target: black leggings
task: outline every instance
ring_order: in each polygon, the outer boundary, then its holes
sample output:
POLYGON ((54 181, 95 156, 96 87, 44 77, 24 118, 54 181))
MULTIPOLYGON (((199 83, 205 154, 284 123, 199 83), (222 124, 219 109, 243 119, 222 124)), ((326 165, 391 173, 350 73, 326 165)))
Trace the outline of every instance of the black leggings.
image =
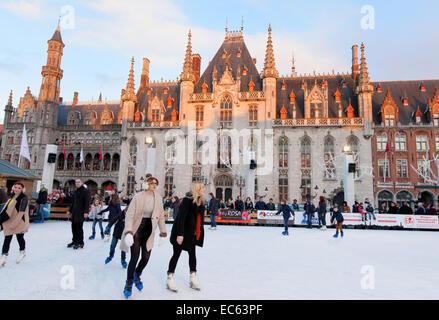
MULTIPOLYGON (((169 263, 168 273, 174 273, 179 258, 182 251, 182 246, 180 245, 174 245, 173 248, 173 255, 169 263)), ((189 260, 190 272, 196 272, 196 255, 195 244, 188 253, 189 255, 189 260)))
POLYGON ((141 223, 136 233, 133 238, 134 242, 130 249, 131 255, 129 264, 127 270, 127 280, 134 280, 134 271, 139 277, 146 266, 150 258, 151 250, 147 252, 146 243, 152 231, 152 223, 151 218, 143 218, 141 223), (139 260, 140 251, 142 251, 142 256, 140 261, 137 265, 138 258, 139 260))
MULTIPOLYGON (((10 236, 5 236, 5 238, 2 250, 2 254, 3 254, 7 255, 9 251, 11 240, 12 242, 13 235, 8 235, 10 236)), ((16 237, 19 244, 19 247, 20 251, 24 251, 25 249, 25 245, 24 234, 16 234, 16 237)))

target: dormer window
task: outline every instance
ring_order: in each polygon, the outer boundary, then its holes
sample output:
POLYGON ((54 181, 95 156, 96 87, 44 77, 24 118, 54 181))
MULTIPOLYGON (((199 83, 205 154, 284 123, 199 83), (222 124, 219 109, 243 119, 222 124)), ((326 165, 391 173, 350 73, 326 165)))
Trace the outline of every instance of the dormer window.
POLYGON ((385 126, 394 126, 395 122, 395 118, 393 114, 388 114, 386 115, 385 116, 385 126))
POLYGON ((407 98, 403 98, 402 101, 404 106, 408 106, 408 99, 407 98))
POLYGON ((160 121, 160 110, 156 108, 157 109, 152 109, 152 120, 153 122, 157 122, 160 121))
POLYGON ((425 92, 426 90, 426 88, 424 84, 421 84, 419 88, 420 88, 420 91, 425 92))
POLYGON ((322 118, 323 114, 323 104, 321 103, 311 103, 311 107, 310 111, 311 115, 311 118, 322 118))
POLYGON ((237 57, 241 57, 242 53, 241 54, 241 50, 238 50, 237 55, 237 57))
POLYGON ((421 117, 420 116, 416 116, 416 124, 420 124, 421 122, 421 117))
POLYGON ((164 90, 164 94, 168 94, 168 88, 165 88, 164 90))
POLYGON ((378 92, 382 92, 382 88, 379 84, 376 88, 377 93, 378 92))
POLYGON ((282 90, 286 90, 286 86, 285 83, 282 83, 281 88, 282 90))
POLYGON ((433 115, 433 122, 434 126, 438 126, 439 124, 439 114, 437 113, 433 115))
POLYGON ((245 67, 244 66, 243 73, 241 74, 246 75, 247 75, 247 68, 245 67))

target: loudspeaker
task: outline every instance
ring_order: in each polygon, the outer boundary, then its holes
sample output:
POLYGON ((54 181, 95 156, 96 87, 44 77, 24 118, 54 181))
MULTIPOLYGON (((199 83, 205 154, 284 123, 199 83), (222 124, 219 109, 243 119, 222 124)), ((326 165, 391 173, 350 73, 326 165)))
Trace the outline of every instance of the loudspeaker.
POLYGON ((356 164, 354 163, 349 163, 348 166, 348 172, 351 173, 355 173, 356 169, 356 164))
POLYGON ((49 153, 48 156, 48 163, 55 163, 56 161, 56 154, 54 153, 49 153))
POLYGON ((256 160, 251 160, 250 163, 250 169, 252 170, 256 169, 257 165, 255 161, 256 160))

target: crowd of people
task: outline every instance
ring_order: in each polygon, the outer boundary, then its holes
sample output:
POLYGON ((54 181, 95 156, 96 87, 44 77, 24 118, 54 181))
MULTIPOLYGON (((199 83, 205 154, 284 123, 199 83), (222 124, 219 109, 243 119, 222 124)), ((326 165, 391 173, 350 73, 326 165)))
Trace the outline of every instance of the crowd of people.
MULTIPOLYGON (((266 204, 261 196, 255 204, 249 197, 243 201, 239 195, 235 201, 230 198, 225 203, 210 193, 208 201, 204 199, 205 188, 203 183, 193 183, 189 192, 180 199, 176 196, 162 199, 157 190, 160 181, 149 174, 145 178, 142 191, 119 198, 117 190, 112 190, 102 199, 98 194, 92 197, 86 185, 78 178, 75 182, 76 189, 66 196, 61 194, 56 201, 62 198, 68 203, 67 216, 71 221, 72 242, 66 246, 75 250, 84 248, 84 221, 93 220, 91 235, 87 238, 91 241, 96 239, 96 225, 98 225, 102 241, 109 241, 112 227, 113 231, 108 257, 104 260, 106 265, 113 260, 118 242, 121 253, 121 265, 128 272, 123 292, 126 298, 131 297, 133 285, 139 290, 143 289, 141 275, 148 263, 154 243, 155 232, 158 226, 160 239, 167 238, 165 223, 165 210, 174 218, 169 240, 173 248, 173 253, 168 264, 166 285, 168 289, 174 292, 178 291, 174 276, 177 264, 182 251, 188 252, 189 262, 189 286, 199 291, 201 287, 196 275, 197 269, 196 246, 202 247, 204 243, 204 217, 206 212, 211 218, 211 230, 216 230, 216 217, 221 209, 230 209, 250 212, 260 210, 276 211, 276 215, 283 215, 284 229, 282 235, 289 236, 288 227, 290 219, 294 222, 297 211, 302 210, 308 229, 312 227, 312 219, 317 215, 319 227, 326 230, 326 214, 330 214, 330 223, 335 226, 336 231, 333 237, 343 236, 344 213, 361 213, 364 221, 376 219, 375 213, 410 214, 438 214, 433 205, 426 208, 422 202, 418 202, 414 211, 407 202, 399 206, 393 202, 388 209, 386 203, 380 205, 376 211, 367 197, 364 202, 355 202, 351 209, 346 202, 329 205, 324 196, 320 197, 318 203, 314 203, 308 195, 301 209, 296 199, 290 204, 283 198, 277 206, 271 197, 266 204), (108 212, 108 225, 103 229, 104 212, 108 212), (130 252, 129 262, 127 263, 127 252, 130 252)), ((0 262, 0 267, 5 266, 13 235, 16 235, 20 251, 16 262, 20 263, 25 256, 26 243, 24 237, 29 228, 29 211, 30 199, 26 196, 23 182, 15 182, 9 195, 6 188, 0 188, 0 229, 5 235, 0 262)), ((37 211, 41 217, 44 206, 50 201, 54 201, 54 197, 50 198, 44 184, 38 194, 37 211)))

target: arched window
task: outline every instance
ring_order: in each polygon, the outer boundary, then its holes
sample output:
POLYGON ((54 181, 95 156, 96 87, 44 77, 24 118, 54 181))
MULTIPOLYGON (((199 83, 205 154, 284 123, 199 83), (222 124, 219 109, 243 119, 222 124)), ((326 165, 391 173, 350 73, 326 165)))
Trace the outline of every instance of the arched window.
POLYGON ((100 133, 97 133, 95 136, 95 144, 98 145, 102 145, 102 137, 100 133))
POLYGON ((288 166, 288 138, 284 135, 282 135, 279 139, 279 168, 287 168, 288 166))
POLYGON ((385 190, 378 192, 378 204, 380 209, 383 203, 387 204, 386 205, 387 211, 389 207, 390 209, 390 205, 393 200, 393 194, 390 192, 386 190, 385 190))
POLYGON ((27 132, 27 134, 28 144, 30 145, 34 143, 35 134, 34 131, 30 130, 32 131, 27 132))
POLYGON ((9 131, 7 135, 7 145, 13 145, 14 143, 14 136, 15 136, 13 131, 9 131))
POLYGON ((311 142, 309 138, 310 137, 306 137, 302 139, 300 148, 301 154, 301 168, 311 168, 311 142))
POLYGON ((91 170, 92 168, 92 161, 93 159, 91 154, 89 153, 85 156, 85 160, 84 167, 85 165, 85 170, 91 170))
POLYGON ((130 160, 129 158, 130 164, 130 165, 134 167, 136 166, 137 152, 137 143, 135 139, 134 139, 130 142, 129 147, 129 152, 130 160))
POLYGON ((111 155, 107 153, 107 154, 104 155, 103 160, 103 169, 107 171, 111 170, 110 169, 111 163, 111 155))
POLYGON ((254 105, 249 107, 249 126, 252 127, 256 127, 257 125, 257 120, 258 122, 257 115, 257 106, 254 105))
POLYGON ((103 137, 104 141, 103 139, 105 145, 110 145, 111 143, 111 138, 109 134, 107 132, 105 135, 104 133, 104 139, 103 137))
POLYGON ((203 127, 204 119, 204 106, 198 106, 195 108, 196 114, 196 126, 199 127, 203 127))
POLYGON ((218 142, 218 163, 217 167, 220 168, 227 168, 231 166, 231 162, 232 140, 230 136, 226 135, 223 135, 219 137, 218 142))
POLYGON ((112 136, 112 144, 115 145, 119 145, 120 143, 120 135, 118 133, 114 133, 112 136))
POLYGON ((65 161, 64 154, 62 153, 58 156, 57 169, 58 170, 62 170, 64 169, 64 165, 65 161))
POLYGON ((76 144, 75 135, 76 134, 71 133, 73 134, 70 134, 69 138, 69 142, 68 144, 72 145, 76 144))
POLYGON ((93 160, 93 170, 100 170, 100 155, 97 153, 96 153, 93 160))
POLYGON ((117 171, 119 170, 120 158, 119 153, 118 155, 117 153, 113 155, 111 166, 111 171, 117 171))
POLYGON ((399 207, 401 207, 404 202, 407 203, 408 206, 412 206, 413 201, 413 197, 411 193, 407 191, 404 190, 397 193, 396 198, 396 202, 397 202, 399 207))
POLYGON ((88 145, 92 145, 94 141, 93 139, 93 135, 90 133, 89 132, 86 136, 86 144, 88 145))
POLYGON ((332 179, 336 177, 335 158, 335 154, 334 139, 329 136, 325 138, 324 143, 324 157, 325 171, 324 175, 326 179, 327 178, 332 179))
POLYGON ((82 145, 84 142, 84 136, 81 132, 78 136, 78 140, 77 141, 79 145, 82 145))
POLYGON ((220 108, 220 125, 225 128, 233 126, 232 125, 232 97, 229 95, 225 95, 221 101, 220 108))
POLYGON ((72 153, 70 153, 69 155, 68 153, 67 160, 67 170, 73 170, 74 162, 74 157, 72 153))
POLYGON ((382 133, 377 136, 377 151, 385 151, 387 146, 387 137, 386 133, 382 133))

